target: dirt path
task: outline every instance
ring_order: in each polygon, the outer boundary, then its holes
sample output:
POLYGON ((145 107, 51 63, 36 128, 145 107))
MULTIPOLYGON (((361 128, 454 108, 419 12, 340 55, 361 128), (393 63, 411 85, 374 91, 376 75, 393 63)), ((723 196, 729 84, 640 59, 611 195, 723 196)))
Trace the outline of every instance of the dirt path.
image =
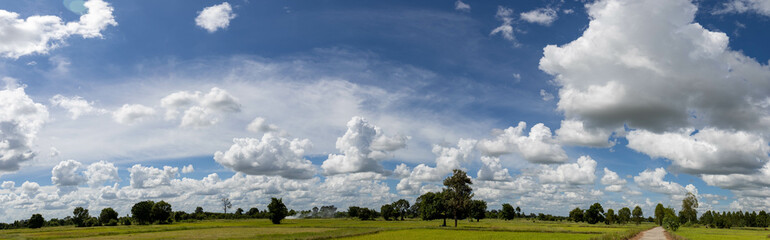
POLYGON ((631 239, 638 240, 666 240, 671 239, 666 237, 665 230, 661 227, 660 226, 643 232, 639 234, 633 238, 631 239))

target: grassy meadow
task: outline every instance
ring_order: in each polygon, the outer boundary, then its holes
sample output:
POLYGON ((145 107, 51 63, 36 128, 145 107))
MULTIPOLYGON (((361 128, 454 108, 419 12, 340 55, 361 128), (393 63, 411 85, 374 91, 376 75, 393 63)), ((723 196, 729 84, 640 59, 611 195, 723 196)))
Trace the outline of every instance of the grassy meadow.
POLYGON ((674 233, 677 235, 686 239, 695 240, 742 240, 770 239, 770 231, 763 228, 742 228, 722 229, 699 227, 681 227, 674 233))
MULTIPOLYGON (((601 224, 591 225, 583 223, 561 222, 545 222, 519 219, 508 221, 489 219, 478 222, 458 221, 458 228, 450 227, 439 227, 441 220, 431 221, 412 220, 400 221, 364 221, 349 219, 286 219, 279 225, 274 225, 265 219, 246 219, 244 220, 213 220, 177 223, 166 225, 155 225, 76 228, 72 226, 28 229, 0 230, 0 239, 54 239, 59 238, 82 239, 255 239, 327 239, 334 238, 357 239, 429 239, 433 238, 452 239, 616 239, 623 236, 633 235, 637 232, 654 227, 650 224, 634 225, 607 225, 601 224)), ((448 220, 446 224, 451 225, 452 221, 448 220)))

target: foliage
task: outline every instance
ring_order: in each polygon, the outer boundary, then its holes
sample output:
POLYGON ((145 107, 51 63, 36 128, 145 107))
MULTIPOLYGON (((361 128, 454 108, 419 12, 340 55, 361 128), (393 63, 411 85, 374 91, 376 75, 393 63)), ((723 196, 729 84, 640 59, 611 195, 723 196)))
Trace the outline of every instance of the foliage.
POLYGON ((286 207, 282 201, 282 199, 272 198, 271 197, 271 202, 268 206, 268 207, 270 214, 270 218, 273 224, 280 224, 280 221, 286 217, 288 213, 287 207, 286 207))
POLYGON ((675 214, 673 209, 669 208, 666 208, 664 212, 663 227, 670 231, 677 231, 680 225, 680 222, 678 218, 675 214))
POLYGON ((381 214, 384 219, 385 220, 389 221, 392 218, 397 218, 397 213, 393 206, 390 204, 386 204, 381 207, 381 214))
POLYGON ((585 211, 584 218, 587 223, 591 224, 595 224, 599 222, 603 222, 604 220, 604 210, 601 205, 600 203, 594 203, 594 204, 590 206, 588 210, 585 211))
POLYGON ((446 218, 446 212, 447 208, 444 197, 442 192, 436 193, 431 192, 427 192, 416 199, 415 205, 419 206, 418 209, 418 215, 424 220, 430 220, 446 218))
POLYGON ((232 208, 232 204, 229 198, 221 198, 222 206, 225 214, 227 213, 227 209, 232 208))
POLYGON ((631 210, 627 207, 622 207, 618 212, 618 222, 622 224, 624 224, 628 223, 631 219, 631 210))
POLYGON ((569 219, 573 221, 578 222, 584 221, 584 211, 578 207, 577 207, 569 212, 569 219))
POLYGON ((470 179, 465 172, 459 169, 454 169, 452 176, 446 178, 443 183, 447 188, 445 197, 447 206, 455 221, 455 227, 457 227, 457 220, 467 213, 471 198, 473 197, 471 185, 472 183, 470 179))
POLYGON ((658 203, 655 209, 654 216, 655 214, 655 223, 660 226, 662 226, 663 219, 665 216, 665 207, 660 203, 658 203))
POLYGON ((608 209, 606 214, 605 221, 606 224, 612 224, 617 222, 617 214, 616 216, 613 209, 608 209))
POLYGON ((513 220, 516 214, 515 209, 510 204, 506 203, 504 204, 502 204, 502 218, 506 220, 513 220))
POLYGON ((354 218, 358 217, 359 212, 360 208, 356 206, 350 206, 348 209, 348 216, 354 218))
POLYGON ((378 214, 374 209, 364 208, 360 208, 358 214, 358 218, 361 220, 372 220, 378 216, 378 214))
POLYGON ((88 210, 83 208, 84 207, 76 207, 73 211, 73 215, 72 220, 74 224, 78 227, 84 227, 86 226, 86 222, 90 217, 88 210))
POLYGON ((633 221, 638 225, 642 222, 643 218, 643 214, 642 209, 638 206, 637 206, 632 210, 633 221))
POLYGON ((392 204, 393 208, 402 221, 403 221, 406 214, 409 209, 410 205, 408 201, 404 199, 400 199, 392 204))
POLYGON ((160 224, 168 223, 172 221, 171 220, 172 209, 171 205, 167 203, 164 201, 159 201, 153 205, 151 210, 152 214, 152 221, 156 221, 160 224))
POLYGON ((142 225, 151 223, 153 219, 152 216, 152 210, 155 203, 150 200, 142 201, 137 203, 132 207, 131 211, 132 217, 136 223, 142 225))
POLYGON ((693 193, 689 192, 688 192, 686 196, 682 201, 682 210, 680 211, 680 215, 684 223, 685 222, 689 222, 696 223, 697 221, 697 212, 696 208, 699 206, 697 198, 693 193))
POLYGON ((476 218, 477 222, 481 219, 485 218, 487 206, 487 203, 483 200, 471 200, 470 209, 470 214, 471 218, 476 218))
POLYGON ((40 228, 44 225, 45 221, 41 214, 33 214, 29 220, 28 225, 29 228, 40 228))
POLYGON ((119 221, 121 225, 123 225, 127 226, 132 225, 132 222, 130 217, 121 217, 120 219, 119 217, 119 221))
POLYGON ((256 216, 258 213, 259 215, 259 209, 255 207, 251 208, 250 208, 248 212, 245 214, 253 217, 256 216))
POLYGON ((119 215, 114 209, 110 208, 103 208, 101 212, 99 218, 99 220, 103 225, 109 223, 111 219, 112 220, 116 220, 115 221, 117 225, 118 214, 119 215))

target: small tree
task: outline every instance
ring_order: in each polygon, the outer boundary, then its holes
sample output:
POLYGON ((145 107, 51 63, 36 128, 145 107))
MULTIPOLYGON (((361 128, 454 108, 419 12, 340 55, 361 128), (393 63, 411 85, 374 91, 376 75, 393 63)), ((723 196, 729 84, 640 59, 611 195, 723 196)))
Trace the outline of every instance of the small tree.
POLYGON ((416 198, 416 205, 419 205, 418 212, 419 216, 424 220, 444 219, 442 226, 446 226, 446 214, 447 208, 445 199, 442 192, 436 193, 432 192, 428 192, 416 198))
POLYGON ((662 226, 664 217, 665 217, 665 208, 662 203, 658 203, 655 209, 654 216, 655 214, 655 222, 657 225, 662 226))
POLYGON ((682 201, 682 210, 680 211, 680 215, 684 218, 685 222, 697 223, 697 210, 694 208, 698 208, 698 202, 697 198, 693 193, 689 192, 688 192, 686 196, 682 201))
POLYGON ((391 220, 391 217, 396 218, 397 218, 397 214, 395 209, 394 208, 391 204, 386 204, 381 207, 381 214, 384 220, 389 221, 391 220))
POLYGON ((486 216, 487 203, 485 201, 481 200, 472 200, 471 203, 470 210, 470 214, 471 218, 476 218, 477 222, 481 219, 485 218, 486 216))
POLYGON ((40 228, 44 225, 45 221, 41 214, 33 214, 29 220, 28 223, 28 227, 31 228, 40 228))
POLYGON ((72 220, 74 224, 78 227, 85 227, 86 219, 87 221, 90 217, 90 216, 87 209, 85 209, 82 207, 76 207, 73 211, 73 215, 72 220))
POLYGON ((232 208, 232 205, 230 200, 228 199, 230 198, 221 198, 222 206, 225 214, 227 213, 227 209, 232 208))
POLYGON ((576 207, 576 208, 571 211, 570 210, 569 217, 572 221, 579 222, 584 221, 584 211, 578 207, 576 207))
POLYGON ((633 217, 633 221, 638 225, 640 224, 643 219, 643 214, 642 209, 638 206, 637 206, 633 209, 632 213, 633 217))
POLYGON ((517 217, 518 215, 519 217, 522 216, 520 207, 518 205, 516 208, 517 217))
POLYGON ((348 211, 348 216, 352 218, 354 218, 358 217, 359 211, 360 211, 360 207, 354 206, 349 206, 348 211))
POLYGON ((600 203, 595 203, 589 207, 589 209, 585 211, 584 219, 585 219, 587 223, 591 224, 595 224, 599 222, 603 222, 604 220, 604 212, 603 208, 600 203))
POLYGON ((138 202, 131 208, 132 217, 135 221, 137 223, 141 225, 151 223, 152 219, 152 209, 155 204, 152 200, 148 200, 146 201, 138 202))
POLYGON ((511 204, 506 203, 502 204, 501 214, 503 219, 506 220, 513 220, 516 214, 515 209, 510 205, 511 204))
POLYGON ((280 224, 280 221, 286 217, 288 213, 288 209, 287 208, 282 201, 282 199, 272 198, 271 197, 271 203, 268 205, 268 209, 270 214, 270 218, 273 224, 280 224))
POLYGON ((109 220, 114 220, 117 222, 118 217, 119 215, 114 209, 110 208, 103 208, 101 212, 99 217, 99 221, 103 224, 101 225, 106 225, 111 221, 109 220))
POLYGON ((670 231, 677 231, 680 225, 679 219, 678 218, 675 214, 674 210, 670 208, 666 208, 664 211, 663 227, 669 230, 670 231))
POLYGON ((613 224, 617 222, 617 217, 613 209, 608 209, 606 215, 606 217, 605 222, 608 224, 613 224))
POLYGON ((629 222, 631 218, 631 211, 628 207, 624 207, 618 211, 618 219, 620 223, 625 224, 629 222))
POLYGON ((466 213, 467 213, 471 198, 473 197, 471 185, 472 184, 471 180, 464 171, 454 168, 452 176, 446 178, 443 183, 447 187, 446 192, 446 202, 453 217, 455 222, 455 227, 457 227, 457 220, 466 213))
POLYGON ((234 213, 239 216, 242 215, 243 215, 244 210, 241 208, 237 208, 236 212, 234 213))
POLYGON ((152 213, 152 217, 153 221, 157 221, 158 223, 163 224, 171 221, 172 208, 171 205, 164 201, 159 201, 153 205, 152 210, 151 208, 152 213))
POLYGON ((393 208, 397 213, 398 217, 400 217, 400 220, 404 221, 404 217, 409 209, 410 205, 408 201, 404 199, 400 199, 392 204, 393 208))
POLYGON ((257 216, 259 213, 259 209, 255 207, 249 209, 246 214, 252 217, 257 217, 257 216))

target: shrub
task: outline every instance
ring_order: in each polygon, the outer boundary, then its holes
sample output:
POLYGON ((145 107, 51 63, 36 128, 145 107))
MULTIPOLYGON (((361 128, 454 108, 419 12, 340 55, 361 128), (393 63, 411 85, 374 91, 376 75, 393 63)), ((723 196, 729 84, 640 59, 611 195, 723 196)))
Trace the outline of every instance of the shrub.
POLYGON ((114 219, 110 219, 106 224, 103 225, 106 226, 116 226, 118 225, 118 221, 114 219))
POLYGON ((28 224, 29 228, 39 228, 43 226, 45 222, 45 221, 41 214, 33 214, 29 220, 28 224))

